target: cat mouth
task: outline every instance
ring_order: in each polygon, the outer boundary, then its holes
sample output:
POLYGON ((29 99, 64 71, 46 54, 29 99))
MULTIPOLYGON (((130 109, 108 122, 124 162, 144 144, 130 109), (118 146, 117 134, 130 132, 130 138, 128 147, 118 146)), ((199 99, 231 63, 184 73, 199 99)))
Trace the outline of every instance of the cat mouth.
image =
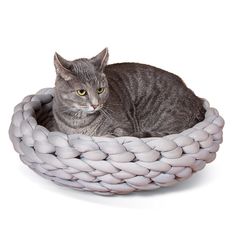
POLYGON ((87 109, 86 113, 92 114, 100 110, 103 106, 104 105, 99 105, 99 106, 95 108, 91 107, 88 107, 88 111, 87 109))

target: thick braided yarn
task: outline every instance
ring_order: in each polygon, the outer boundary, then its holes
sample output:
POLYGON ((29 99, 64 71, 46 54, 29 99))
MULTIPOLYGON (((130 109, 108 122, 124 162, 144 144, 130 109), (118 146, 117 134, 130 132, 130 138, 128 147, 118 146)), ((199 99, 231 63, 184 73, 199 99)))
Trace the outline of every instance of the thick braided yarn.
POLYGON ((119 194, 123 194, 136 191, 156 189, 165 186, 170 186, 188 178, 195 172, 199 171, 208 163, 214 160, 220 144, 222 141, 222 130, 224 125, 224 121, 216 109, 210 107, 206 100, 204 104, 206 110, 205 119, 193 127, 178 134, 170 135, 161 138, 157 137, 148 138, 124 137, 109 138, 107 137, 92 137, 80 134, 73 135, 69 135, 59 132, 51 132, 40 124, 47 122, 47 116, 52 109, 53 89, 42 89, 35 95, 25 97, 23 101, 15 107, 9 131, 10 137, 15 149, 20 155, 20 159, 33 170, 42 176, 53 181, 58 184, 81 190, 91 191, 95 193, 106 195, 119 194))

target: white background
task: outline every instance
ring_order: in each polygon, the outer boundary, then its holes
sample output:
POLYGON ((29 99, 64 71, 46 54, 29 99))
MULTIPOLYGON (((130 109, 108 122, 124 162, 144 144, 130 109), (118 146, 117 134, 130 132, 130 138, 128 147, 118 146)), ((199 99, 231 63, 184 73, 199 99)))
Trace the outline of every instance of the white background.
POLYGON ((0 90, 1 113, 0 117, 1 143, 0 185, 2 190, 0 196, 0 234, 5 236, 12 235, 58 235, 193 235, 236 235, 235 222, 236 201, 235 186, 235 169, 236 165, 235 146, 235 108, 236 94, 235 90, 236 70, 236 8, 233 1, 224 0, 220 1, 192 1, 188 0, 168 1, 130 1, 126 0, 112 1, 101 0, 97 1, 54 1, 0 0, 0 90), (68 59, 83 57, 91 57, 107 46, 110 50, 110 63, 128 61, 142 62, 162 68, 178 74, 196 94, 209 100, 212 106, 217 108, 225 119, 224 141, 215 161, 185 182, 173 187, 147 193, 137 193, 126 196, 104 197, 60 187, 38 176, 22 163, 13 149, 8 137, 8 129, 14 106, 26 95, 34 93, 41 88, 53 86, 55 75, 52 58, 55 50, 68 59))

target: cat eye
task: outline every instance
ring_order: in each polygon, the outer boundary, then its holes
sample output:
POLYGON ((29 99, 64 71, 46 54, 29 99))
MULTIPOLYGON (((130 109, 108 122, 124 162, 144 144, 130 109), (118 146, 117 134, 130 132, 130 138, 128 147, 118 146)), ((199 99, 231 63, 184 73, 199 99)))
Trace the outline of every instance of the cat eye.
POLYGON ((87 91, 83 89, 79 90, 76 91, 77 95, 81 96, 85 96, 87 93, 87 91))
POLYGON ((97 89, 97 93, 99 94, 103 93, 104 89, 105 88, 101 87, 97 89))

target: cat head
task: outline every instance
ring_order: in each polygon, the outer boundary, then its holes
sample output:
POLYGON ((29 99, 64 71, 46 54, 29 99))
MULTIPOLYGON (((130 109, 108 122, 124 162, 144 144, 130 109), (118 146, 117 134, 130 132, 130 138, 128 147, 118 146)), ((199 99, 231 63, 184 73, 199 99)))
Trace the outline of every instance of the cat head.
POLYGON ((69 111, 70 107, 72 111, 76 111, 81 110, 87 113, 93 113, 97 111, 102 108, 108 97, 109 93, 107 80, 105 74, 103 73, 104 69, 107 64, 109 56, 107 47, 104 50, 94 57, 90 59, 83 58, 72 61, 69 61, 60 56, 58 53, 55 53, 54 58, 54 63, 57 75, 56 83, 55 86, 56 92, 63 104, 69 111))

